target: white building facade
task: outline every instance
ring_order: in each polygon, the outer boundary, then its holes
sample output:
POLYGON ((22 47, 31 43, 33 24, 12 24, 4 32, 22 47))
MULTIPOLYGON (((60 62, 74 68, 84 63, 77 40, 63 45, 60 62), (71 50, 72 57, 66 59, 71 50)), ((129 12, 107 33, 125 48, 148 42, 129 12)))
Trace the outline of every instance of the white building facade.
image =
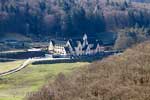
POLYGON ((84 35, 82 39, 71 39, 67 41, 61 40, 52 40, 50 41, 48 49, 49 53, 53 54, 62 55, 71 55, 75 56, 90 55, 94 55, 104 51, 105 49, 101 41, 98 40, 94 38, 94 39, 87 38, 89 37, 85 34, 84 35))

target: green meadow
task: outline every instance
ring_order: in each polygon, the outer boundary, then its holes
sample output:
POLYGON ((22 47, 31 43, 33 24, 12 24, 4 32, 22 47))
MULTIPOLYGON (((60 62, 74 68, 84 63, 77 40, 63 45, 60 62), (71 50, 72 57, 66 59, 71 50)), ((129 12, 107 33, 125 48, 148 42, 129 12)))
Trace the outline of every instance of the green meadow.
POLYGON ((0 62, 0 73, 3 72, 13 69, 20 66, 24 61, 25 60, 18 60, 18 61, 4 62, 0 62))
MULTIPOLYGON (((40 88, 46 83, 49 81, 52 81, 56 78, 54 77, 60 73, 68 74, 70 73, 77 68, 81 67, 90 63, 80 62, 76 62, 78 63, 64 63, 50 64, 30 65, 18 72, 7 76, 0 77, 0 100, 22 100, 29 92, 36 91, 40 88)), ((1 70, 1 66, 0 68, 0 71, 5 71, 7 70, 12 68, 12 67, 10 68, 9 65, 11 66, 14 65, 14 66, 18 66, 24 61, 17 61, 15 62, 0 63, 0 66, 3 65, 4 65, 1 70), (5 65, 6 66, 6 70, 5 67, 5 65)))

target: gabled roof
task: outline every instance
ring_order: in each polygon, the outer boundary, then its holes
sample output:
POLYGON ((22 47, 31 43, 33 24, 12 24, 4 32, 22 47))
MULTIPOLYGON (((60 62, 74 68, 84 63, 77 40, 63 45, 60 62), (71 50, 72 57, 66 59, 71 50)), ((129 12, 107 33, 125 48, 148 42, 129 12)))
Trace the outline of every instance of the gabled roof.
POLYGON ((97 48, 98 42, 96 45, 95 43, 91 49, 93 50, 97 48))
POLYGON ((83 46, 85 47, 81 49, 84 51, 87 50, 88 46, 87 44, 86 46, 83 46))
POLYGON ((96 44, 97 43, 95 38, 88 38, 87 42, 88 40, 88 44, 96 44))
POLYGON ((103 42, 103 46, 110 46, 114 45, 115 42, 117 38, 117 33, 111 32, 102 32, 104 33, 99 33, 97 37, 103 42))
POLYGON ((66 53, 70 53, 69 47, 64 47, 66 52, 66 53))
POLYGON ((97 37, 96 34, 91 33, 89 34, 85 34, 82 36, 85 36, 86 35, 88 39, 89 38, 96 38, 97 37))
POLYGON ((69 41, 72 47, 77 47, 77 45, 78 45, 76 41, 70 40, 69 41))
POLYGON ((52 41, 53 45, 60 45, 65 46, 67 43, 67 41, 63 40, 58 40, 52 39, 54 40, 50 40, 52 41))
POLYGON ((96 40, 96 41, 99 45, 103 45, 103 42, 100 40, 96 40))
POLYGON ((81 39, 70 39, 69 41, 72 47, 77 47, 78 46, 78 42, 81 42, 81 45, 83 40, 81 39))
POLYGON ((103 42, 101 40, 97 40, 94 38, 89 38, 88 40, 88 44, 96 44, 103 45, 103 42))

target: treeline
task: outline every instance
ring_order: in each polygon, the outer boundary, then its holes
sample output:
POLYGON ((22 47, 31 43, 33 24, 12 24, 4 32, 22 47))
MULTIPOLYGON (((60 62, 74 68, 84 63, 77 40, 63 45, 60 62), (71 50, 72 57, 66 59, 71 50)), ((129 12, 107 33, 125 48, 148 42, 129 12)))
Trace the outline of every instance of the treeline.
POLYGON ((128 48, 136 44, 138 44, 147 40, 149 40, 150 36, 150 28, 146 28, 142 27, 141 29, 138 25, 135 25, 135 27, 122 29, 118 31, 118 36, 115 43, 114 48, 114 49, 119 50, 123 50, 128 48))
POLYGON ((70 36, 83 33, 96 33, 103 32, 109 30, 115 30, 113 29, 135 26, 137 23, 141 28, 142 26, 147 27, 150 25, 150 13, 148 9, 146 8, 139 9, 134 7, 131 2, 124 1, 122 2, 115 2, 112 0, 91 0, 93 1, 85 0, 32 0, 1 0, 0 3, 0 33, 11 32, 15 32, 29 35, 30 33, 39 34, 48 34, 62 36, 66 36, 64 35, 70 36))
POLYGON ((146 3, 150 3, 150 1, 148 0, 134 0, 132 1, 139 2, 146 3))

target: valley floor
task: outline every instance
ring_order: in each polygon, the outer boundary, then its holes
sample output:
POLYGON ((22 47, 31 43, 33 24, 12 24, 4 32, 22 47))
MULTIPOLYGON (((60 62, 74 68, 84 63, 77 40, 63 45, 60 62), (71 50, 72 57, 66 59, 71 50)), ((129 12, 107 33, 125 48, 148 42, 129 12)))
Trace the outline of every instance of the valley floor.
MULTIPOLYGON (((52 81, 56 78, 54 77, 60 73, 68 74, 75 69, 82 66, 89 64, 90 63, 83 62, 85 63, 79 62, 81 63, 77 62, 78 63, 68 63, 50 64, 32 65, 32 64, 27 67, 24 69, 16 73, 6 76, 0 77, 0 100, 22 100, 28 93, 29 92, 35 91, 39 89, 42 85, 50 81, 52 81)), ((21 61, 18 61, 14 62, 0 63, 3 67, 1 68, 0 66, 0 70, 3 70, 4 68, 5 67, 9 69, 11 68, 8 66, 17 65, 17 64, 19 65, 21 61)))
POLYGON ((0 73, 5 72, 20 66, 24 61, 25 60, 18 60, 18 61, 4 62, 0 62, 0 73))

